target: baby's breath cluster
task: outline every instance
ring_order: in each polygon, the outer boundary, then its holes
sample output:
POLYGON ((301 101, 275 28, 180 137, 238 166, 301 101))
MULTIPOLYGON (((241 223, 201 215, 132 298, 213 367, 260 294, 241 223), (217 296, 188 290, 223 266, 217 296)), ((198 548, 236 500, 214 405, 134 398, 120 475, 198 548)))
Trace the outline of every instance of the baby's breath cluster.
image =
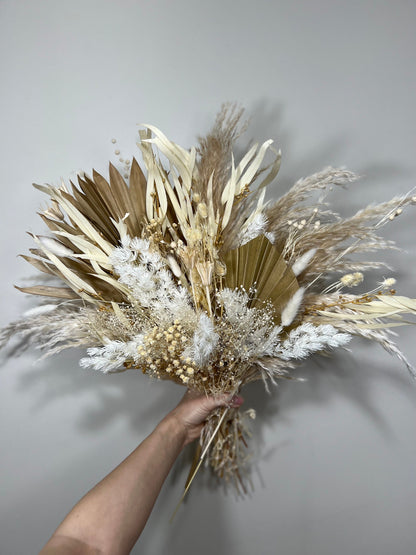
POLYGON ((191 359, 183 356, 185 345, 189 342, 189 338, 179 320, 176 320, 166 329, 156 326, 143 337, 143 344, 138 347, 139 354, 143 362, 142 371, 159 379, 164 378, 180 380, 182 383, 187 384, 194 374, 196 369, 195 365, 191 359))

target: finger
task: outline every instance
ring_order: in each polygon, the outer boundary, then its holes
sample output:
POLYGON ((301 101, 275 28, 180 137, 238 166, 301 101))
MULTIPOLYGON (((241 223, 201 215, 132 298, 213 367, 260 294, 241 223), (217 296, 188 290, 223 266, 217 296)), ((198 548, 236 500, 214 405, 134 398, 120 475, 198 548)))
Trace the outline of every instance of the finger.
POLYGON ((201 397, 205 397, 205 394, 198 391, 197 390, 187 389, 186 394, 185 392, 184 398, 189 399, 196 399, 201 397))
POLYGON ((204 407, 208 410, 212 410, 218 407, 223 406, 229 406, 235 408, 239 407, 245 400, 239 395, 229 393, 227 394, 221 394, 217 396, 213 396, 205 398, 204 407))

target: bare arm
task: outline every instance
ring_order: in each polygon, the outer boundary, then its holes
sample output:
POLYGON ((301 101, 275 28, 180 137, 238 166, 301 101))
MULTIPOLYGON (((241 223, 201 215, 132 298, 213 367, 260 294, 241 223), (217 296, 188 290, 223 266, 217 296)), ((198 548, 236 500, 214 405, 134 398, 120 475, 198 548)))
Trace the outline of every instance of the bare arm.
POLYGON ((199 437, 204 421, 214 408, 228 404, 239 406, 242 402, 241 397, 233 397, 226 395, 216 398, 196 395, 188 391, 177 407, 166 416, 149 436, 117 467, 82 498, 59 526, 39 555, 80 555, 99 554, 124 555, 130 552, 145 526, 164 481, 177 457, 185 445, 199 437))

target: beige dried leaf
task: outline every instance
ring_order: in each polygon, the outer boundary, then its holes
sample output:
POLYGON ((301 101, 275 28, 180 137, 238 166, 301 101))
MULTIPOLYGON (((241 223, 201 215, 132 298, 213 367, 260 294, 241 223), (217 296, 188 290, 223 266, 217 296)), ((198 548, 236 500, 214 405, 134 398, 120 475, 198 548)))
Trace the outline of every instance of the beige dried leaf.
POLYGON ((76 299, 80 297, 72 289, 64 287, 56 287, 41 285, 34 286, 28 287, 20 287, 15 285, 15 288, 22 292, 30 294, 64 299, 76 299))
POLYGON ((284 260, 281 250, 271 244, 265 236, 260 236, 242 246, 227 253, 224 258, 227 270, 224 280, 224 286, 233 289, 241 286, 248 292, 252 286, 256 288, 255 298, 251 301, 251 306, 257 306, 268 301, 272 303, 278 315, 299 287, 295 276, 284 260))

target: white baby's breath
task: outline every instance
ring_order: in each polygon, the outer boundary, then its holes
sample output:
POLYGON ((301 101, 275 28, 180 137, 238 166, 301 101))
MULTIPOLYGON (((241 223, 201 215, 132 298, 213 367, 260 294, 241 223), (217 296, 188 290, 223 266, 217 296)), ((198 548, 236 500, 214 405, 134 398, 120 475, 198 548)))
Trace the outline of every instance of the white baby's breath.
POLYGON ((255 238, 265 233, 267 228, 267 220, 263 212, 258 212, 254 217, 247 221, 243 228, 242 228, 238 242, 241 245, 243 245, 255 238))

